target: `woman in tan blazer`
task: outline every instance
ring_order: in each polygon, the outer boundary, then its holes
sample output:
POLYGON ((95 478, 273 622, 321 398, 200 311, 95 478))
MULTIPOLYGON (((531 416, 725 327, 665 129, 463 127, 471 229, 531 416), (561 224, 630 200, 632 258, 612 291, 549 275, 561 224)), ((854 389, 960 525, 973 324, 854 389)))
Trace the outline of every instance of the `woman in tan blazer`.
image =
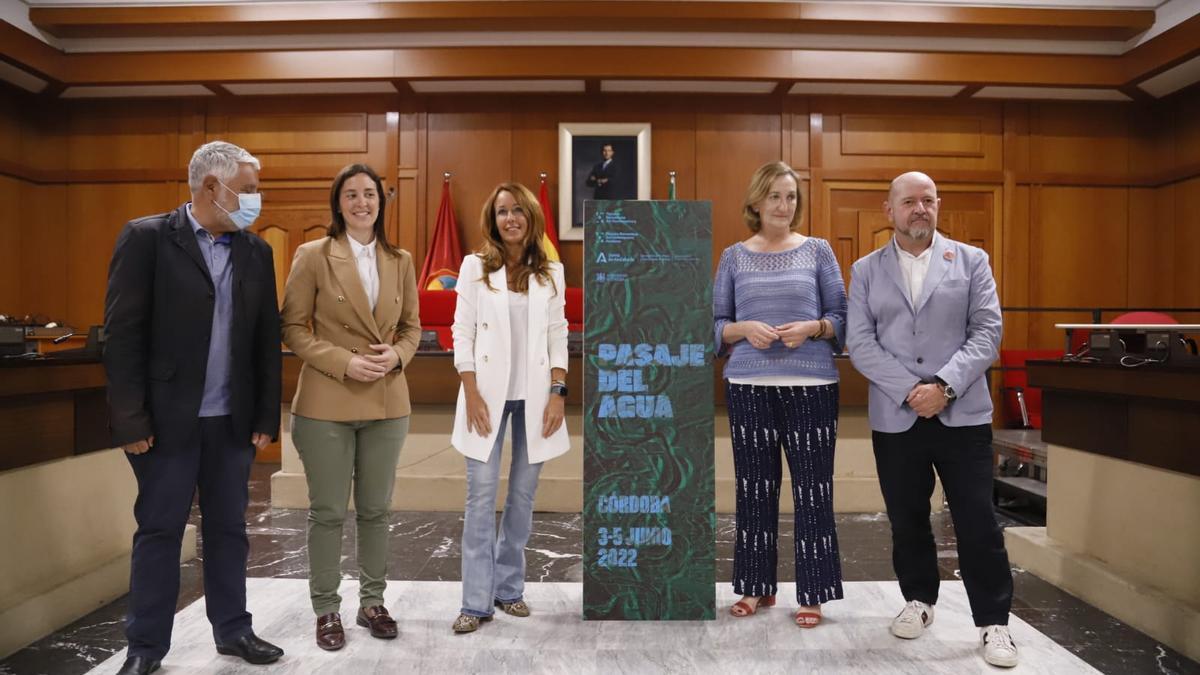
POLYGON ((356 513, 360 598, 356 624, 369 628, 372 636, 385 639, 397 637, 397 626, 382 604, 387 569, 389 510, 398 456, 409 427, 410 402, 404 370, 417 349, 420 333, 415 272, 410 254, 388 244, 384 227, 385 194, 379 176, 367 165, 353 164, 343 169, 333 181, 330 198, 332 220, 327 237, 298 247, 286 286, 282 315, 284 343, 304 361, 292 407, 292 438, 304 465, 309 489, 308 544, 311 601, 316 615, 316 642, 321 649, 336 650, 345 645, 338 593, 342 528, 352 484, 356 513))

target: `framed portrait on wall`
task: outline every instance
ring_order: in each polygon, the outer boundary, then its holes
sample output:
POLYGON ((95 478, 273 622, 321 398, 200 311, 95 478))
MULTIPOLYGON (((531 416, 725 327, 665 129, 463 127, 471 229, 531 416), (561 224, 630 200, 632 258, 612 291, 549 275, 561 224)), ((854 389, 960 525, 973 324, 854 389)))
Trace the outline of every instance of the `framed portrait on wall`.
POLYGON ((559 123, 559 211, 557 219, 560 239, 580 241, 583 237, 583 202, 592 199, 650 199, 651 187, 650 162, 650 141, 651 125, 647 123, 559 123))

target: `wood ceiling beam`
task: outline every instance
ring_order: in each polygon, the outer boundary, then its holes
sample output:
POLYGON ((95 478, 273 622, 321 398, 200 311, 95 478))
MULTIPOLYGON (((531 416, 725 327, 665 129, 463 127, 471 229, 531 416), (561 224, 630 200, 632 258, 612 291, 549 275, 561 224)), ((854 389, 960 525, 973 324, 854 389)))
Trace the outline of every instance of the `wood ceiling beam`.
POLYGON ((1124 54, 1122 58, 1127 83, 1133 84, 1149 78, 1195 56, 1200 53, 1200 14, 1197 14, 1124 54))
POLYGON ((224 5, 136 7, 31 7, 30 20, 40 29, 59 38, 159 37, 168 36, 360 33, 407 31, 493 31, 500 25, 525 31, 665 30, 674 31, 756 31, 843 34, 1124 41, 1152 27, 1155 18, 1152 10, 1114 10, 951 6, 819 1, 789 2, 681 2, 660 0, 641 2, 601 2, 573 0, 469 0, 458 2, 351 2, 291 4, 261 3, 224 5))
POLYGON ((381 50, 94 53, 65 55, 63 66, 56 79, 75 85, 211 82, 216 72, 227 82, 319 81, 324 80, 536 78, 544 79, 587 78, 832 80, 839 81, 1117 87, 1126 84, 1118 57, 965 53, 911 53, 819 50, 611 47, 477 47, 381 50))

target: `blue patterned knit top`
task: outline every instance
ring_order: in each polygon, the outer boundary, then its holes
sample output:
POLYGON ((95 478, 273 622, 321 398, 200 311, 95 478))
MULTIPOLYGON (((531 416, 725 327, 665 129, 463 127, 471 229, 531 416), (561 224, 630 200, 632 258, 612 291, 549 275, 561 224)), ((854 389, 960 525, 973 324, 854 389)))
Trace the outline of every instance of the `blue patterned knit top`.
POLYGON ((745 378, 769 376, 802 376, 837 380, 839 375, 832 357, 841 352, 844 344, 847 306, 845 287, 838 263, 828 241, 810 236, 801 245, 786 251, 763 253, 753 251, 740 242, 725 249, 720 259, 713 290, 716 354, 730 356, 724 371, 725 378, 745 378), (789 349, 778 340, 765 350, 756 349, 745 339, 728 346, 721 337, 726 323, 755 320, 774 326, 794 321, 816 320, 820 318, 830 321, 836 334, 833 340, 808 340, 798 348, 789 349))

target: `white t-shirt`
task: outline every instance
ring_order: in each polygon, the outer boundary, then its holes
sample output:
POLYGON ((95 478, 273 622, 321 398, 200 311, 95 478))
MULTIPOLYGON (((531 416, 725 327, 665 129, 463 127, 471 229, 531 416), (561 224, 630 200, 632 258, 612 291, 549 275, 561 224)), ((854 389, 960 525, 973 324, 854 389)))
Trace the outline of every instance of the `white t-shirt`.
POLYGON ((520 293, 509 291, 508 296, 508 303, 510 322, 510 362, 511 366, 506 399, 510 401, 526 399, 526 383, 529 300, 528 293, 520 293))

